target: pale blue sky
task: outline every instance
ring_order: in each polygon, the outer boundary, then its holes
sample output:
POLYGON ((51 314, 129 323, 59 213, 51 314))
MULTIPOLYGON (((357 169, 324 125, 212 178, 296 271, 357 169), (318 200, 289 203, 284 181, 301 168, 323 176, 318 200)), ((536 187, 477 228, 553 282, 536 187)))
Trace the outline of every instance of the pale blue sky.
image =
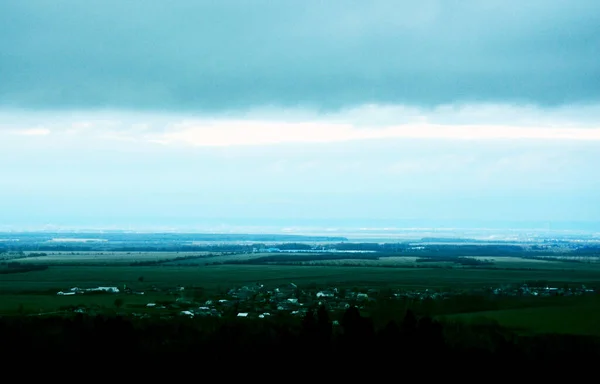
POLYGON ((284 226, 324 221, 335 226, 409 225, 419 219, 421 223, 600 221, 600 42, 600 4, 595 1, 377 1, 369 2, 341 1, 180 1, 160 2, 7 0, 0 3, 0 227, 42 226, 49 223, 66 226, 192 226, 207 223, 279 223, 284 226))

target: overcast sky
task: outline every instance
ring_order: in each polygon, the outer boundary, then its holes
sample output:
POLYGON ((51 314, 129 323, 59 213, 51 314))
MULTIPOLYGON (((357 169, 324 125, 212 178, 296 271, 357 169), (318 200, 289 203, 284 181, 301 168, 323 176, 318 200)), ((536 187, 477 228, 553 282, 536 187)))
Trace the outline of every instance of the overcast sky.
POLYGON ((600 2, 593 0, 460 0, 282 1, 1 0, 0 5, 0 226, 191 226, 209 223, 276 223, 287 227, 319 222, 331 226, 409 226, 418 223, 457 223, 600 221, 600 2))

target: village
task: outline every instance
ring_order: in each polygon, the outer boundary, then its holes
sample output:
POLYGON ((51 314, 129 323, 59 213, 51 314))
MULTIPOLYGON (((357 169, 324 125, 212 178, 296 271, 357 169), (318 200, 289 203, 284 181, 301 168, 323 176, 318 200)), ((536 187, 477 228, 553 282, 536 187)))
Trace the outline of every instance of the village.
MULTIPOLYGON (((577 287, 531 287, 526 284, 514 286, 487 287, 475 290, 436 291, 427 289, 419 290, 382 289, 364 287, 351 289, 332 287, 324 289, 310 288, 299 288, 294 282, 275 287, 268 287, 258 283, 234 288, 210 298, 199 297, 197 289, 179 286, 167 289, 153 287, 151 292, 136 291, 126 287, 100 287, 84 289, 75 287, 65 291, 61 291, 56 294, 62 296, 98 294, 116 295, 115 305, 120 310, 128 309, 131 314, 138 317, 150 317, 157 314, 163 317, 183 316, 192 318, 197 317, 211 317, 234 316, 241 318, 254 318, 263 319, 275 315, 304 316, 308 310, 324 305, 330 312, 341 312, 352 306, 362 309, 366 309, 382 300, 401 300, 414 303, 444 300, 461 295, 497 297, 529 297, 574 296, 588 294, 595 294, 595 290, 582 285, 577 287), (151 293, 166 294, 173 299, 150 301, 143 305, 125 305, 127 295, 145 295, 152 298, 151 293)), ((97 313, 99 308, 94 309, 78 306, 70 309, 78 313, 97 313)))

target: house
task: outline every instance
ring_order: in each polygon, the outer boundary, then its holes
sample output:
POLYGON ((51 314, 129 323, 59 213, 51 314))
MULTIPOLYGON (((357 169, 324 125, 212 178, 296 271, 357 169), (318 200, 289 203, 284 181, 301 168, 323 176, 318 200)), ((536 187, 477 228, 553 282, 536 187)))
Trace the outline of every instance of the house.
POLYGON ((325 291, 321 291, 316 294, 317 299, 318 298, 325 297, 334 297, 334 294, 330 292, 325 291))
POLYGON ((189 299, 181 297, 177 298, 176 301, 177 303, 186 304, 192 304, 192 303, 189 299))
POLYGON ((89 291, 101 291, 111 293, 118 293, 121 291, 116 287, 96 287, 98 288, 93 288, 86 290, 89 291))

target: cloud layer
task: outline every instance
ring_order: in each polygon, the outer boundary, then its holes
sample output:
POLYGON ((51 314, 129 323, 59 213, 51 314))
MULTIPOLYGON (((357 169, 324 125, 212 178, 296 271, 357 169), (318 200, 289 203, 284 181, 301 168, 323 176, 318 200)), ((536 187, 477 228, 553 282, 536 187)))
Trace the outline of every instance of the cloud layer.
POLYGON ((282 109, 275 113, 263 110, 251 111, 234 116, 222 115, 164 114, 114 111, 96 112, 84 111, 56 112, 52 113, 0 110, 0 133, 33 136, 61 135, 63 139, 77 137, 88 140, 100 140, 133 144, 158 144, 168 146, 218 147, 237 146, 257 146, 287 144, 331 143, 353 141, 397 139, 443 140, 508 141, 522 140, 543 141, 577 141, 600 142, 600 109, 599 105, 562 107, 549 110, 530 106, 488 105, 443 106, 433 109, 398 106, 365 105, 324 115, 314 112, 290 109, 282 109))
POLYGON ((180 0, 167 2, 105 0, 99 1, 3 0, 0 5, 0 105, 31 108, 111 108, 204 111, 240 110, 264 105, 299 106, 324 110, 367 104, 405 104, 429 107, 443 104, 489 102, 496 103, 528 103, 545 106, 599 101, 600 5, 596 0, 560 1, 475 0, 373 1, 217 1, 180 0))
POLYGON ((596 220, 600 215, 600 179, 595 177, 600 159, 600 2, 595 0, 557 1, 539 0, 305 1, 99 0, 1 0, 0 11, 0 224, 81 223, 135 224, 198 223, 208 219, 244 219, 260 225, 260 219, 284 219, 289 226, 300 220, 334 220, 364 224, 371 219, 388 219, 400 227, 403 220, 596 220))

